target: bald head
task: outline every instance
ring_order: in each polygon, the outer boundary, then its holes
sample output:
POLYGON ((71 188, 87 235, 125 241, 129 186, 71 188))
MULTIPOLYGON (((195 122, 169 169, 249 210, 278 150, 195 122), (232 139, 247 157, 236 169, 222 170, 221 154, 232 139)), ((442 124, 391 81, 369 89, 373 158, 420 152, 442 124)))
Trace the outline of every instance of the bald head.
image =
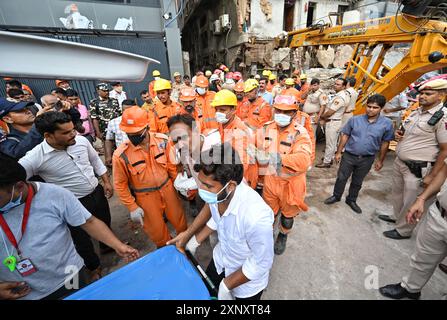
POLYGON ((42 105, 46 106, 47 105, 55 105, 57 103, 58 99, 55 95, 49 94, 48 94, 41 97, 41 101, 42 105))

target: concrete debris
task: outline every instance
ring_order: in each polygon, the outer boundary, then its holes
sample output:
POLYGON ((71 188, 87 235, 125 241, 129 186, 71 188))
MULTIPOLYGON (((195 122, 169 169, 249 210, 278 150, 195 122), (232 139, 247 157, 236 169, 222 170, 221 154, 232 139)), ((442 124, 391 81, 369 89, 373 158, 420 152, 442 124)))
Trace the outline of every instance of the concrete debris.
POLYGON ((335 58, 333 62, 333 66, 336 68, 344 68, 346 62, 347 62, 351 59, 354 49, 352 46, 348 45, 340 45, 336 50, 335 54, 335 58))
POLYGON ((335 56, 335 51, 330 45, 329 48, 327 50, 321 49, 318 50, 316 56, 319 62, 323 68, 329 68, 329 66, 333 63, 335 56))
POLYGON ((290 69, 289 57, 290 55, 290 48, 279 48, 278 50, 274 50, 272 54, 272 64, 275 66, 281 63, 284 70, 286 70, 290 69))
POLYGON ((320 87, 324 90, 332 90, 335 83, 335 81, 338 77, 343 75, 345 71, 345 69, 337 68, 326 69, 322 68, 312 68, 307 70, 305 68, 305 72, 307 75, 309 80, 313 79, 314 78, 318 78, 320 81, 320 87))
POLYGON ((272 5, 269 1, 265 0, 260 0, 260 4, 262 12, 265 14, 267 22, 272 20, 272 5))

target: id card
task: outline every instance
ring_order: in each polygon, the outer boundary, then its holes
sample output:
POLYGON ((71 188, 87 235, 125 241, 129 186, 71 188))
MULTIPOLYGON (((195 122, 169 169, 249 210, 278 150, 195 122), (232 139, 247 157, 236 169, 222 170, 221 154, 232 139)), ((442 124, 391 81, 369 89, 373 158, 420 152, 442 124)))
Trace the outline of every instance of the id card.
POLYGON ((17 263, 16 269, 20 274, 23 277, 29 276, 37 271, 37 269, 33 264, 30 259, 26 258, 17 263))

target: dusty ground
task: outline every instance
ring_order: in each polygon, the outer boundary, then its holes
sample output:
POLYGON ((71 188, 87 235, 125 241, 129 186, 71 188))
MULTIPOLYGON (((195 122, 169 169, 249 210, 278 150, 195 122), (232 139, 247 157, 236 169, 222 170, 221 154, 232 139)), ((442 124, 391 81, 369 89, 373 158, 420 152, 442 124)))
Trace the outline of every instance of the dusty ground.
MULTIPOLYGON (((280 256, 276 256, 271 274, 269 286, 263 295, 263 299, 384 299, 377 290, 365 288, 365 281, 373 269, 377 270, 379 286, 400 281, 402 276, 409 270, 409 259, 414 247, 415 239, 397 241, 385 238, 381 232, 394 228, 392 224, 378 220, 375 208, 391 212, 392 161, 395 155, 390 152, 381 173, 371 172, 366 179, 357 203, 363 210, 362 214, 356 214, 342 201, 331 206, 323 205, 323 200, 331 195, 336 175, 336 168, 326 169, 313 168, 308 175, 308 193, 307 200, 310 210, 296 218, 293 230, 289 237, 286 252, 280 256)), ((115 195, 111 200, 113 230, 122 240, 139 249, 142 255, 153 251, 155 247, 139 227, 135 227, 129 220, 127 212, 115 195)), ((422 292, 422 299, 440 299, 442 290, 447 291, 447 275, 437 270, 422 292)), ((113 253, 102 257, 106 274, 122 266, 123 262, 113 253)), ((197 250, 198 260, 205 268, 211 258, 211 248, 208 242, 197 250)), ((188 214, 188 222, 194 219, 188 214)), ((318 149, 323 149, 319 144, 318 149)))

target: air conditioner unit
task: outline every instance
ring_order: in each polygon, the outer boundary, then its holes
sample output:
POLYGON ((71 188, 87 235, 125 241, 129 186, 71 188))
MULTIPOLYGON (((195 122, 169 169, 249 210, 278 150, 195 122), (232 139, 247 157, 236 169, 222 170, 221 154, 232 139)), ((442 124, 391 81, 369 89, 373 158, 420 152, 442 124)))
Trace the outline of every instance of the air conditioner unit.
POLYGON ((220 16, 220 21, 222 29, 228 29, 230 26, 230 18, 228 14, 223 14, 225 15, 220 16))
POLYGON ((220 34, 222 33, 222 29, 221 22, 220 20, 215 20, 213 23, 213 32, 215 35, 220 34))

